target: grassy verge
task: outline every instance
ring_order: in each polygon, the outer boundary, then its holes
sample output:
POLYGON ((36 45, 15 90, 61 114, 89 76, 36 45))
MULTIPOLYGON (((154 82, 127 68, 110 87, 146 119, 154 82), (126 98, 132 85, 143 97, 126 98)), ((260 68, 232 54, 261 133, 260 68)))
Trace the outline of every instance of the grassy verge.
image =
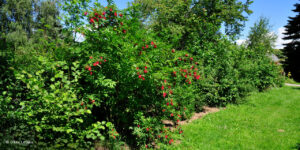
POLYGON ((299 149, 300 139, 300 88, 290 87, 284 87, 279 89, 273 89, 264 93, 256 93, 249 97, 247 103, 240 105, 230 105, 225 109, 213 114, 210 114, 199 120, 197 120, 187 125, 183 125, 184 133, 184 137, 181 137, 181 144, 160 146, 163 149, 241 149, 297 149, 297 143, 299 149))
POLYGON ((296 84, 300 84, 300 83, 293 80, 294 79, 286 78, 285 83, 296 84))

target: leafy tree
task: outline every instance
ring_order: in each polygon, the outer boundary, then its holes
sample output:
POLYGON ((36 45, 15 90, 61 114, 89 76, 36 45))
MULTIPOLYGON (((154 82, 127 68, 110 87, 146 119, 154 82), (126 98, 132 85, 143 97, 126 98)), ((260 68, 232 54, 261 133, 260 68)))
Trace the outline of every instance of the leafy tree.
POLYGON ((245 13, 249 15, 253 12, 249 9, 250 4, 254 3, 253 2, 252 0, 246 0, 245 3, 240 2, 242 1, 236 0, 213 0, 215 1, 207 0, 193 0, 193 12, 199 15, 205 13, 209 19, 210 18, 212 17, 214 18, 213 22, 219 25, 223 23, 225 24, 225 34, 235 36, 241 32, 244 26, 244 22, 248 20, 246 15, 243 13, 245 13))
POLYGON ((283 33, 287 36, 286 37, 282 39, 287 40, 291 40, 291 42, 287 43, 284 48, 283 51, 284 55, 286 56, 286 60, 284 61, 285 71, 287 72, 291 72, 292 76, 295 80, 300 81, 300 51, 299 47, 300 39, 300 4, 295 4, 296 9, 292 10, 298 14, 294 17, 289 17, 290 19, 285 27, 287 32, 283 33))
MULTIPOLYGON (((61 3, 63 4, 60 4, 61 8, 63 11, 63 22, 66 30, 69 35, 68 37, 72 37, 73 31, 80 27, 80 26, 84 25, 84 21, 83 20, 84 14, 87 10, 88 6, 91 1, 92 0, 61 0, 61 3)), ((76 37, 73 37, 72 40, 74 43, 76 37)))
POLYGON ((248 37, 248 47, 260 53, 266 54, 269 53, 273 53, 273 50, 275 42, 277 38, 277 36, 271 33, 271 28, 269 24, 269 20, 267 18, 263 17, 262 17, 253 25, 255 26, 251 27, 248 37))
POLYGON ((57 5, 58 1, 56 0, 48 0, 46 1, 41 1, 39 5, 38 13, 37 18, 38 25, 37 27, 38 29, 42 29, 44 33, 43 32, 44 36, 49 36, 54 39, 56 39, 61 33, 62 26, 60 22, 61 21, 56 18, 59 18, 59 13, 60 15, 59 9, 57 5))
POLYGON ((253 12, 247 8, 253 1, 248 0, 244 3, 240 2, 236 0, 218 0, 214 1, 206 0, 187 0, 183 1, 173 0, 169 1, 159 0, 135 0, 135 4, 136 3, 140 4, 140 10, 143 16, 141 20, 147 23, 158 35, 178 49, 185 49, 195 44, 200 45, 206 41, 213 41, 216 39, 216 35, 220 34, 220 29, 222 24, 224 23, 226 27, 226 34, 233 36, 238 35, 242 29, 243 25, 243 22, 247 20, 246 14, 250 14, 253 12), (201 39, 200 43, 194 43, 200 39, 201 39))
POLYGON ((45 55, 47 52, 47 55, 51 55, 50 48, 44 46, 58 39, 57 36, 61 36, 62 32, 62 26, 60 25, 59 14, 58 0, 2 0, 0 4, 1 7, 0 16, 1 23, 0 24, 1 32, 0 41, 0 48, 3 53, 7 55, 11 55, 12 60, 16 63, 13 64, 19 63, 25 66, 34 65, 34 56, 45 55))
POLYGON ((274 49, 275 43, 277 36, 271 32, 271 27, 267 18, 261 17, 251 28, 248 37, 247 46, 248 56, 245 58, 252 63, 250 65, 248 61, 248 66, 252 65, 251 72, 247 78, 251 80, 254 84, 256 88, 257 88, 261 91, 266 89, 271 86, 281 86, 283 80, 280 74, 281 66, 276 62, 272 62, 271 56, 279 53, 274 49))
POLYGON ((15 50, 18 46, 22 45, 32 36, 33 32, 33 24, 34 26, 33 16, 36 3, 36 1, 34 0, 3 0, 0 2, 1 8, 0 16, 1 21, 0 25, 1 27, 2 35, 1 37, 3 41, 2 45, 5 47, 11 47, 15 50))

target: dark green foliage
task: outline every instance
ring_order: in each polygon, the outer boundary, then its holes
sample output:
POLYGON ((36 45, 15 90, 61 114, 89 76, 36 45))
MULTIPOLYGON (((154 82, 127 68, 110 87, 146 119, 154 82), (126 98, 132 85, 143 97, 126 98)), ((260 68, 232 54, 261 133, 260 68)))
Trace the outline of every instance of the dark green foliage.
POLYGON ((26 122, 26 121, 22 119, 22 115, 20 103, 21 102, 27 99, 27 94, 28 90, 24 84, 18 80, 16 78, 14 74, 16 70, 15 69, 10 61, 12 56, 6 53, 2 53, 0 56, 0 102, 0 148, 6 148, 17 149, 21 147, 28 147, 32 148, 35 146, 26 144, 20 145, 11 143, 9 142, 16 141, 22 141, 27 140, 27 142, 33 141, 34 137, 32 134, 30 127, 26 122))
POLYGON ((35 1, 29 0, 22 0, 18 1, 12 0, 4 0, 2 1, 1 2, 1 18, 0 16, 1 21, 0 25, 1 31, 1 41, 3 41, 3 46, 15 50, 20 46, 23 46, 33 34, 33 15, 35 3, 35 1))
POLYGON ((38 23, 36 27, 42 34, 43 35, 38 34, 35 36, 38 36, 34 39, 38 39, 38 37, 45 37, 46 41, 47 39, 49 43, 50 40, 56 40, 54 39, 60 38, 61 34, 62 26, 59 20, 58 20, 60 12, 57 6, 57 1, 53 0, 52 1, 48 0, 49 1, 42 1, 40 2, 38 11, 37 20, 38 23))
POLYGON ((300 32, 299 34, 300 28, 300 4, 295 4, 296 9, 292 10, 298 14, 294 17, 289 17, 290 20, 289 20, 287 25, 285 27, 287 32, 283 33, 287 36, 283 39, 287 40, 291 40, 291 42, 287 43, 284 48, 283 50, 283 54, 284 54, 286 58, 284 62, 284 68, 286 72, 286 73, 291 72, 292 77, 297 81, 300 81, 300 50, 299 46, 300 32))
POLYGON ((14 64, 19 64, 13 67, 19 68, 18 67, 30 70, 36 65, 35 63, 36 61, 30 56, 37 55, 47 55, 51 57, 52 53, 51 48, 44 46, 47 45, 51 45, 47 43, 52 43, 52 45, 57 45, 56 41, 62 37, 63 33, 61 32, 62 28, 58 19, 59 14, 59 10, 58 5, 56 0, 48 0, 44 1, 38 0, 6 0, 1 2, 1 7, 0 16, 1 21, 0 25, 1 31, 1 41, 0 46, 1 53, 5 53, 5 55, 10 55, 14 64))

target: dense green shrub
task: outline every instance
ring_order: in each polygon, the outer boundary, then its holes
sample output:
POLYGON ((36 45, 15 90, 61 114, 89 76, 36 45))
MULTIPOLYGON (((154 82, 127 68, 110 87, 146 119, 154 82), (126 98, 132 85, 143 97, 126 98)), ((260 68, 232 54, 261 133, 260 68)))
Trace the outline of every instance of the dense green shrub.
POLYGON ((84 34, 86 39, 77 47, 70 49, 76 61, 53 61, 53 57, 47 58, 42 56, 36 57, 38 65, 33 72, 23 71, 15 71, 17 79, 27 87, 26 99, 18 104, 22 107, 20 119, 24 120, 27 126, 32 127, 31 134, 35 137, 34 142, 40 146, 57 148, 61 147, 68 148, 90 148, 95 140, 107 142, 111 139, 115 139, 118 134, 111 134, 111 129, 115 126, 122 139, 132 146, 144 146, 153 147, 158 142, 173 142, 172 137, 168 136, 168 132, 176 132, 164 127, 160 120, 171 120, 175 123, 183 119, 189 118, 196 109, 201 109, 203 103, 196 101, 196 84, 201 78, 201 65, 191 55, 184 52, 176 52, 159 40, 154 38, 153 34, 140 28, 141 25, 136 17, 128 17, 137 15, 134 9, 123 13, 117 11, 112 5, 106 8, 100 7, 88 13, 87 17, 90 22, 90 26, 80 29, 84 34))
POLYGON ((27 142, 33 141, 34 137, 30 133, 31 127, 26 124, 26 121, 22 119, 22 115, 20 103, 21 102, 26 99, 26 95, 27 89, 24 83, 16 79, 14 72, 15 70, 11 53, 2 53, 0 56, 0 102, 0 147, 3 148, 8 148, 15 149, 28 146, 28 143, 19 143, 15 144, 10 142, 16 141, 21 142, 19 141, 24 141, 25 138, 27 142))
MULTIPOLYGON (((24 98, 18 105, 22 107, 17 111, 19 115, 15 118, 23 121, 25 126, 30 127, 28 133, 33 136, 30 146, 35 145, 41 148, 45 147, 52 148, 67 148, 74 149, 91 147, 94 143, 95 140, 104 141, 113 141, 119 135, 109 136, 113 131, 113 123, 102 121, 97 121, 91 110, 93 106, 99 104, 93 100, 88 100, 78 97, 78 90, 74 87, 78 84, 78 80, 80 76, 80 71, 78 71, 79 66, 78 62, 73 62, 71 66, 69 66, 64 62, 56 61, 58 62, 48 62, 46 58, 40 57, 41 70, 32 74, 25 71, 16 73, 16 78, 23 82, 27 86, 26 101, 24 98), (68 74, 68 69, 72 70, 72 74, 68 74)), ((5 99, 9 100, 9 96, 5 99)))
POLYGON ((105 109, 107 111, 97 114, 99 119, 103 119, 111 121, 115 124, 119 133, 127 136, 126 142, 132 145, 142 145, 149 144, 148 147, 155 146, 152 143, 158 140, 156 135, 163 129, 162 119, 167 119, 176 121, 182 118, 188 118, 195 109, 194 100, 196 96, 194 82, 200 80, 200 68, 194 71, 191 71, 201 64, 195 64, 196 60, 184 52, 176 52, 159 40, 154 38, 152 33, 148 31, 139 29, 141 25, 136 17, 131 18, 128 16, 137 16, 134 10, 125 12, 125 15, 116 12, 114 8, 98 8, 89 13, 88 17, 91 25, 89 29, 85 30, 86 39, 82 44, 82 50, 86 55, 83 61, 86 70, 84 84, 85 86, 82 92, 102 102, 99 106, 95 108, 95 113, 105 109), (103 13, 111 17, 103 19, 103 13), (105 88, 105 85, 110 85, 110 88, 105 88), (177 57, 181 57, 179 61, 177 57))
MULTIPOLYGON (((213 44, 209 43, 202 45, 202 49, 198 50, 199 55, 196 55, 203 61, 204 71, 204 78, 203 82, 200 82, 197 89, 199 90, 199 95, 207 104, 212 105, 224 105, 228 103, 236 103, 240 99, 247 95, 251 92, 257 90, 262 91, 270 87, 275 86, 282 86, 283 79, 280 73, 280 66, 272 62, 271 58, 265 53, 257 53, 256 51, 247 48, 243 46, 238 46, 234 45, 224 37, 213 44)), ((190 50, 195 51, 194 49, 199 47, 195 47, 190 50)))

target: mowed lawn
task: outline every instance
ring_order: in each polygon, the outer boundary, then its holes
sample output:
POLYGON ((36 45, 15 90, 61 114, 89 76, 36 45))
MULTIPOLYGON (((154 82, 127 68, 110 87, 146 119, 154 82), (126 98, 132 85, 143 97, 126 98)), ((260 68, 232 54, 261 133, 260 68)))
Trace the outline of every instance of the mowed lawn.
POLYGON ((246 99, 249 101, 244 104, 238 105, 229 105, 224 109, 216 113, 210 114, 189 124, 183 126, 184 132, 184 137, 181 139, 180 144, 165 146, 160 147, 164 149, 189 149, 193 150, 197 149, 206 150, 221 149, 219 150, 230 149, 261 149, 265 150, 274 149, 282 150, 293 149, 298 149, 300 145, 300 87, 282 87, 284 88, 273 89, 263 93, 256 93, 246 99))

